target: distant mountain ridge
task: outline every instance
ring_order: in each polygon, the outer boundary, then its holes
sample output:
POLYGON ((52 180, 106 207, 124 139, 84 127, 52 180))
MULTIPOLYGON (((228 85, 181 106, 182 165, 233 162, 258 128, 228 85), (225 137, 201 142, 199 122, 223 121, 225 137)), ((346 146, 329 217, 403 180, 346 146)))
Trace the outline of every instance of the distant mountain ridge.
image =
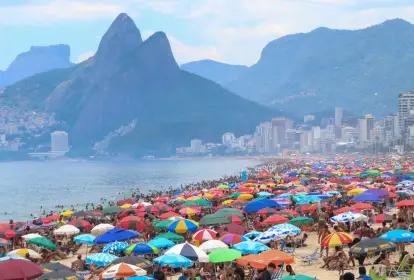
POLYGON ((378 116, 384 115, 396 111, 398 93, 414 89, 414 75, 412 69, 414 65, 414 25, 401 19, 395 19, 367 28, 353 31, 347 30, 334 30, 326 28, 318 28, 311 32, 284 36, 271 42, 263 49, 260 60, 235 80, 225 85, 225 87, 247 99, 253 100, 265 105, 281 107, 298 115, 302 115, 313 111, 330 109, 339 105, 357 115, 362 115, 366 113, 373 113, 378 116))
POLYGON ((218 142, 223 133, 230 131, 240 134, 252 133, 259 122, 268 120, 283 113, 246 100, 230 92, 211 81, 180 69, 175 60, 167 36, 162 32, 156 32, 143 42, 140 32, 128 15, 120 14, 112 24, 104 36, 95 55, 84 62, 71 68, 56 70, 32 76, 7 88, 3 95, 4 102, 55 113, 57 118, 66 122, 68 126, 71 145, 77 149, 90 151, 95 143, 108 147, 109 152, 137 156, 145 154, 164 155, 174 153, 176 147, 186 145, 194 138, 218 142), (131 123, 135 123, 132 131, 118 137, 108 137, 112 134, 131 123), (110 144, 100 142, 105 138, 112 139, 110 144))
POLYGON ((67 45, 60 44, 62 45, 42 46, 32 46, 29 51, 19 54, 6 70, 7 71, 0 71, 0 89, 18 81, 36 74, 48 71, 53 69, 66 68, 72 66, 70 59, 70 47, 67 45))
POLYGON ((242 65, 236 65, 228 64, 212 60, 207 59, 203 60, 186 63, 181 65, 181 69, 185 70, 213 81, 223 86, 235 80, 246 71, 249 67, 242 65))

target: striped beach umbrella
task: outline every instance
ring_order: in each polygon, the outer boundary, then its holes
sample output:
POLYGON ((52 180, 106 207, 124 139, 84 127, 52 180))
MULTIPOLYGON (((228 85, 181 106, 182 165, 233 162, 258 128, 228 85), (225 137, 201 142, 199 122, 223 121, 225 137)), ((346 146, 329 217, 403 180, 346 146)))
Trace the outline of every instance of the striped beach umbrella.
POLYGON ((92 227, 90 223, 84 220, 78 219, 71 221, 69 224, 74 226, 82 230, 83 229, 90 229, 92 227))
POLYGON ((152 254, 156 254, 159 252, 158 248, 155 247, 151 245, 143 243, 137 243, 128 247, 125 251, 130 254, 130 253, 139 254, 137 255, 152 254))
POLYGON ((187 243, 184 243, 176 245, 165 252, 164 255, 167 255, 174 254, 183 256, 193 261, 205 262, 209 262, 209 259, 207 255, 204 251, 197 247, 191 244, 187 243))
POLYGON ((105 279, 114 279, 119 277, 126 278, 134 276, 144 276, 148 273, 147 272, 141 268, 130 264, 123 263, 119 263, 106 269, 102 274, 102 278, 105 279))
POLYGON ((87 257, 86 258, 86 262, 92 264, 94 264, 98 266, 106 266, 119 257, 116 256, 108 253, 98 253, 96 254, 91 255, 87 257))
POLYGON ((181 219, 171 223, 168 227, 168 229, 170 232, 181 233, 185 233, 189 231, 190 232, 194 232, 199 228, 199 224, 196 222, 191 220, 185 219, 181 219))
POLYGON ((142 232, 146 227, 145 223, 143 222, 142 218, 141 218, 134 216, 127 216, 117 223, 117 227, 124 228, 122 229, 127 229, 136 230, 142 232))
POLYGON ((324 238, 321 242, 321 246, 328 247, 338 246, 342 246, 343 244, 347 244, 352 242, 354 239, 355 238, 351 235, 347 233, 343 232, 336 232, 338 233, 334 233, 330 234, 324 238))
POLYGON ((192 216, 200 214, 201 210, 197 208, 193 207, 185 207, 179 210, 179 211, 181 215, 186 216, 192 216))
POLYGON ((207 229, 204 229, 200 230, 195 233, 194 232, 193 239, 196 240, 203 241, 215 239, 217 235, 217 232, 213 230, 207 229))

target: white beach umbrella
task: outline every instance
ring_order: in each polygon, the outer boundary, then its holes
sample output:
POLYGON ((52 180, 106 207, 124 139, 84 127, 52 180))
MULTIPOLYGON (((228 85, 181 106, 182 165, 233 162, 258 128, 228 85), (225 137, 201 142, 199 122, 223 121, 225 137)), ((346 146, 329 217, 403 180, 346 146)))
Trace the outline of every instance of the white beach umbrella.
POLYGON ((103 234, 109 230, 114 228, 114 226, 110 224, 107 224, 103 223, 103 224, 96 225, 91 231, 92 235, 97 236, 103 234))
POLYGON ((335 216, 330 219, 333 222, 354 222, 367 221, 368 219, 368 217, 359 213, 351 212, 346 212, 335 216))
POLYGON ((228 248, 228 245, 223 242, 219 240, 208 240, 200 245, 199 248, 203 250, 204 252, 208 253, 213 251, 214 250, 222 248, 228 248))
POLYGON ((125 275, 130 276, 143 276, 147 275, 147 271, 139 267, 130 264, 124 263, 121 263, 114 265, 105 270, 102 274, 102 279, 114 279, 118 277, 125 277, 125 275))
POLYGON ((78 228, 72 225, 64 225, 58 228, 59 229, 54 230, 54 234, 57 235, 72 235, 77 234, 81 231, 78 228))
POLYGON ((183 256, 193 261, 204 262, 209 262, 209 256, 201 249, 191 244, 187 243, 183 243, 174 246, 165 252, 164 255, 173 254, 175 254, 183 256))
POLYGON ((7 256, 12 256, 25 257, 27 253, 30 255, 30 258, 38 259, 42 259, 41 255, 34 251, 35 250, 24 248, 20 249, 18 249, 11 251, 8 254, 7 252, 7 256))
POLYGON ((43 237, 37 233, 31 233, 29 234, 23 235, 22 238, 27 241, 28 241, 34 238, 41 237, 43 237))

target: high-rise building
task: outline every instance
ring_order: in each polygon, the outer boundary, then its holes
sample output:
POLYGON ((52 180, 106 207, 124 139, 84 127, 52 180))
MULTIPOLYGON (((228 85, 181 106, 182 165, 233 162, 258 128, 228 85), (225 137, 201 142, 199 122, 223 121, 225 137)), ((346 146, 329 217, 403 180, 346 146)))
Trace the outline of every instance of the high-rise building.
POLYGON ((368 140, 367 135, 367 126, 366 119, 359 119, 358 122, 359 138, 360 146, 363 147, 364 147, 366 141, 368 140))
POLYGON ((411 92, 403 93, 399 94, 398 101, 398 109, 399 127, 399 131, 404 140, 405 138, 407 128, 404 126, 404 119, 410 115, 410 111, 414 109, 414 93, 412 90, 411 92))
POLYGON ((288 129, 287 131, 286 129, 286 143, 288 148, 294 148, 294 145, 296 141, 296 134, 297 134, 296 130, 292 129, 288 129))
POLYGON ((316 127, 312 127, 312 129, 313 139, 315 140, 321 137, 321 128, 318 126, 314 126, 316 127))
POLYGON ((310 122, 314 120, 315 120, 315 116, 313 115, 308 115, 304 116, 304 123, 310 122))
POLYGON ((69 144, 68 137, 68 133, 67 133, 63 131, 53 131, 55 132, 51 133, 51 152, 56 153, 62 153, 64 154, 69 151, 69 144))
POLYGON ((365 117, 366 122, 367 138, 368 140, 372 140, 371 137, 371 131, 374 127, 374 123, 375 121, 374 117, 370 114, 366 114, 365 117))
POLYGON ((279 152, 281 148, 285 147, 286 141, 286 134, 287 126, 289 126, 289 124, 288 119, 284 118, 273 118, 272 121, 272 142, 273 150, 277 152, 279 152))
POLYGON ((201 153, 202 149, 202 140, 197 139, 193 139, 192 141, 191 139, 191 149, 193 153, 201 153))
POLYGON ((222 144, 226 145, 235 140, 235 136, 234 133, 227 132, 229 133, 224 133, 222 137, 222 144))
POLYGON ((340 126, 342 123, 343 113, 343 109, 340 107, 335 107, 335 126, 340 126))

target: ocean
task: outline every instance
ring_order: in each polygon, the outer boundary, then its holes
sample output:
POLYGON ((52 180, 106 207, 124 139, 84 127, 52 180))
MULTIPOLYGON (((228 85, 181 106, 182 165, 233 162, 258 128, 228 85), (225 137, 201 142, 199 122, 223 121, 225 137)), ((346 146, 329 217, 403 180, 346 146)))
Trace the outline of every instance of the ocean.
POLYGON ((114 200, 123 198, 125 194, 130 194, 132 189, 139 188, 141 192, 151 189, 159 189, 211 179, 217 179, 224 175, 240 174, 246 167, 253 166, 261 162, 253 159, 214 158, 216 159, 161 160, 149 161, 78 161, 74 160, 60 161, 48 161, 40 162, 32 161, 10 162, 0 162, 0 221, 7 221, 11 219, 15 221, 28 221, 41 215, 41 205, 47 212, 54 211, 63 211, 55 206, 62 205, 69 209, 73 204, 77 209, 82 208, 88 202, 98 203, 102 197, 114 200))

